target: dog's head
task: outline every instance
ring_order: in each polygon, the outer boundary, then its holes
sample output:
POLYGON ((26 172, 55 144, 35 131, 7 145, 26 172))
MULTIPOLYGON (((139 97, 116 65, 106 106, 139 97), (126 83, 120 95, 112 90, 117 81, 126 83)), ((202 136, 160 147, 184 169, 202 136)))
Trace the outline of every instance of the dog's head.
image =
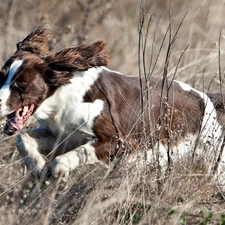
POLYGON ((84 71, 96 66, 104 66, 108 64, 108 55, 105 49, 105 43, 102 41, 97 41, 90 45, 81 45, 74 47, 64 49, 61 51, 51 55, 47 44, 48 40, 48 31, 44 28, 40 28, 29 34, 22 42, 17 43, 17 51, 6 62, 0 71, 0 111, 2 116, 6 116, 7 119, 4 131, 7 135, 14 135, 22 129, 26 122, 42 103, 47 98, 52 95, 57 88, 63 85, 68 84, 76 71, 84 71))

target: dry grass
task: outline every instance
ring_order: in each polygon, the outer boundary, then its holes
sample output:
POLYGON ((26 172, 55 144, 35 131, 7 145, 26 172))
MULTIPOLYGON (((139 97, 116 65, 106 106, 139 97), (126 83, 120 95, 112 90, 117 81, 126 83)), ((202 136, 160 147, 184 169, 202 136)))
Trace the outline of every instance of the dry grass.
MULTIPOLYGON (((196 168, 187 160, 174 166, 170 174, 165 177, 159 177, 156 170, 139 159, 132 163, 127 163, 126 157, 120 161, 114 163, 109 170, 99 166, 87 166, 79 168, 71 174, 71 179, 66 185, 53 180, 50 185, 41 185, 30 176, 15 148, 15 137, 9 138, 2 135, 0 142, 0 168, 2 181, 0 185, 0 224, 139 224, 225 224, 225 205, 224 198, 214 180, 206 176, 205 165, 200 163, 196 168)), ((22 39, 36 26, 48 24, 53 32, 53 39, 50 44, 53 51, 59 50, 66 46, 75 45, 82 42, 86 43, 101 39, 106 40, 111 59, 109 67, 129 75, 139 76, 138 55, 138 45, 139 1, 134 0, 114 1, 107 0, 67 1, 21 0, 23 1, 14 0, 0 3, 0 26, 1 32, 0 47, 1 65, 15 50, 15 44, 22 39)), ((225 1, 217 0, 213 1, 173 0, 171 4, 171 18, 169 18, 169 1, 157 0, 145 2, 146 20, 151 17, 146 50, 146 68, 152 71, 153 76, 162 77, 165 66, 167 48, 169 39, 167 35, 160 51, 163 38, 171 22, 171 33, 174 34, 183 17, 187 13, 172 48, 168 69, 168 77, 172 78, 177 67, 176 79, 184 81, 201 90, 217 92, 224 83, 225 35, 225 30, 220 30, 223 24, 225 7, 225 1), (189 46, 182 57, 178 65, 179 59, 187 46, 189 46), (219 74, 222 75, 222 85, 220 81, 219 74), (219 58, 221 63, 219 68, 219 58)), ((146 22, 143 28, 143 35, 146 31, 146 22)))

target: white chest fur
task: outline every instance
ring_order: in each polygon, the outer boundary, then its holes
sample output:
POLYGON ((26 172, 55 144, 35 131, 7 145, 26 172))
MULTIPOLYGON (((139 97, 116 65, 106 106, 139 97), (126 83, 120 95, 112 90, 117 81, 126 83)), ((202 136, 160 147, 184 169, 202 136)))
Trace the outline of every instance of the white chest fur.
POLYGON ((77 129, 86 133, 93 135, 92 127, 94 119, 100 114, 103 108, 103 101, 99 100, 95 100, 93 103, 83 102, 83 98, 85 94, 90 88, 92 84, 96 81, 102 69, 100 68, 92 68, 87 71, 83 72, 79 72, 75 74, 73 78, 71 79, 71 83, 58 88, 54 94, 50 97, 44 101, 37 111, 36 116, 41 120, 45 121, 45 125, 54 132, 62 131, 63 132, 71 132, 77 129))

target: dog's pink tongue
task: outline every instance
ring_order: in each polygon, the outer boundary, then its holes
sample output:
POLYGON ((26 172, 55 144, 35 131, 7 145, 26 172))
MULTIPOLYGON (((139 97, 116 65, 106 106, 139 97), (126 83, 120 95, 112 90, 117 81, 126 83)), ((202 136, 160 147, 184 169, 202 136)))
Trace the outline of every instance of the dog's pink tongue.
POLYGON ((6 133, 8 135, 13 135, 20 131, 23 127, 23 120, 20 120, 16 117, 12 115, 16 113, 12 113, 7 116, 7 120, 6 124, 4 128, 4 133, 6 133))
POLYGON ((8 115, 7 114, 7 119, 6 124, 4 128, 4 133, 8 135, 13 135, 19 132, 23 127, 25 123, 29 118, 32 114, 34 109, 34 105, 32 104, 29 106, 25 106, 12 113, 8 115))

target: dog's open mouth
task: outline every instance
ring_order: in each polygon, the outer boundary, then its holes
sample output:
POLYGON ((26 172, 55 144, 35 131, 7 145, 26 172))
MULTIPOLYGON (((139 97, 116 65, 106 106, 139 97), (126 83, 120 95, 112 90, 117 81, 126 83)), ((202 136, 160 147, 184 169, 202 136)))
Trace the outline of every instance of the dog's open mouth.
POLYGON ((23 127, 25 123, 30 117, 33 114, 35 106, 34 104, 29 104, 31 105, 27 105, 20 108, 14 112, 7 115, 7 118, 6 123, 4 129, 4 133, 8 135, 13 135, 19 132, 23 127))

